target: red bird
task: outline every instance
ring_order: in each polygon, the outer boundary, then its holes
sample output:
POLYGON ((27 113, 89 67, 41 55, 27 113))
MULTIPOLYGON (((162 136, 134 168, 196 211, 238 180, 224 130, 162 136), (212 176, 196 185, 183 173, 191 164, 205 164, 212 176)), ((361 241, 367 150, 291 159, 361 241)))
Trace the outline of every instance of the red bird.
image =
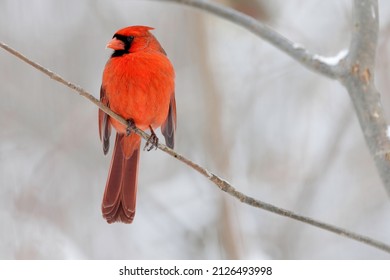
POLYGON ((103 153, 107 154, 109 147, 109 140, 112 126, 117 130, 114 149, 102 203, 102 214, 108 223, 118 222, 131 223, 135 217, 138 166, 139 159, 141 138, 136 134, 131 132, 131 127, 135 126, 142 130, 150 129, 152 135, 146 144, 145 148, 152 143, 148 150, 157 145, 158 140, 153 130, 161 126, 161 130, 167 146, 173 149, 176 124, 176 107, 174 89, 174 70, 164 50, 154 36, 149 31, 154 28, 143 26, 130 26, 117 31, 107 46, 114 50, 104 69, 100 94, 100 100, 112 110, 130 123, 127 127, 108 116, 103 111, 99 110, 99 133, 103 146, 103 153))

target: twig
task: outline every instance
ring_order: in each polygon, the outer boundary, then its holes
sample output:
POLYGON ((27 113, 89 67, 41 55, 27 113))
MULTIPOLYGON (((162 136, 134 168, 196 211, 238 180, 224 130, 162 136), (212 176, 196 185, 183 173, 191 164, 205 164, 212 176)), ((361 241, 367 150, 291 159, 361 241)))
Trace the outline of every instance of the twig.
MULTIPOLYGON (((37 63, 31 60, 19 52, 10 47, 4 43, 0 42, 1 47, 20 59, 48 76, 52 79, 58 82, 63 84, 73 90, 77 92, 82 96, 88 99, 106 113, 117 120, 121 123, 126 126, 128 125, 127 121, 118 115, 81 87, 73 83, 69 82, 57 74, 44 67, 37 63)), ((148 134, 137 128, 135 128, 135 131, 146 140, 150 137, 148 134)))
POLYGON ((231 8, 222 5, 211 1, 197 0, 157 0, 163 2, 173 2, 194 7, 213 14, 220 17, 237 24, 245 28, 268 42, 311 70, 319 73, 330 78, 334 79, 340 76, 340 69, 338 65, 331 65, 327 63, 317 55, 312 54, 305 48, 301 45, 292 42, 277 32, 273 30, 266 25, 249 16, 231 8))
MULTIPOLYGON (((296 214, 295 213, 248 196, 236 190, 231 184, 197 164, 186 158, 180 154, 162 144, 158 144, 158 148, 175 158, 186 164, 207 178, 212 182, 220 189, 244 203, 248 205, 274 213, 278 215, 288 217, 307 224, 338 234, 384 251, 390 254, 390 245, 384 243, 368 237, 325 223, 316 220, 311 218, 296 214)), ((4 43, 0 42, 0 47, 4 49, 18 58, 29 64, 54 80, 60 82, 88 99, 105 112, 126 126, 127 124, 126 120, 116 114, 89 93, 79 86, 67 81, 57 74, 34 62, 4 43)), ((134 132, 146 139, 150 138, 148 134, 137 128, 136 128, 134 132)))

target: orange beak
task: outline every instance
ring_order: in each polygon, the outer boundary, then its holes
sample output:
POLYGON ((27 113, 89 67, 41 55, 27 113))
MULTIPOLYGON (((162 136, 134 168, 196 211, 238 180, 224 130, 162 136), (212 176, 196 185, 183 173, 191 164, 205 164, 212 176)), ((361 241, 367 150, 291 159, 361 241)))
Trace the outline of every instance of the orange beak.
POLYGON ((113 38, 106 46, 106 48, 110 48, 114 50, 124 50, 125 48, 125 47, 124 43, 120 40, 116 38, 113 38))

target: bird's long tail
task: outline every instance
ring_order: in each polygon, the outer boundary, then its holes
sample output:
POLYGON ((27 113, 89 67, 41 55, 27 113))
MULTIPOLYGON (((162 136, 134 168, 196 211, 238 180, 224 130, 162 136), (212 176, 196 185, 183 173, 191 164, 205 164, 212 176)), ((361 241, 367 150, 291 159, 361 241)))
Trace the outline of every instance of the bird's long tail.
POLYGON ((136 202, 138 167, 141 138, 137 135, 133 133, 128 136, 117 133, 114 149, 102 203, 102 212, 103 216, 107 221, 109 223, 117 222, 130 223, 133 221, 135 214, 136 202))

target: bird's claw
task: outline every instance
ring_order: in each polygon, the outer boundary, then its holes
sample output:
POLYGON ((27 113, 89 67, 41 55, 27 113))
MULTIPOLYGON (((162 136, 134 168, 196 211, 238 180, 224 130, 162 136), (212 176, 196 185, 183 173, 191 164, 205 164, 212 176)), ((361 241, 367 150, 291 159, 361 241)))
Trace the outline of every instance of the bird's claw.
POLYGON ((135 127, 135 123, 133 119, 129 119, 128 121, 127 119, 127 124, 128 124, 126 128, 126 136, 129 136, 134 129, 135 131, 136 125, 135 127))
POLYGON ((157 136, 153 130, 151 126, 150 127, 151 135, 148 139, 144 147, 144 150, 151 151, 153 148, 157 149, 159 140, 157 136))

